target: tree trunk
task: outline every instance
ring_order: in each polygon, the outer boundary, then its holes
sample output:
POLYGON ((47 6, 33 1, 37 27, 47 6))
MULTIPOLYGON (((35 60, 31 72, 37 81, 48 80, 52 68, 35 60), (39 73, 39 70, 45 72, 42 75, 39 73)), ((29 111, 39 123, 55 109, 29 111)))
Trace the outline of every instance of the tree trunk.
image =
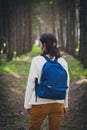
POLYGON ((86 69, 87 67, 87 34, 86 36, 87 32, 87 1, 86 0, 82 1, 80 0, 80 44, 79 57, 83 64, 86 69))
POLYGON ((68 52, 69 52, 70 44, 71 41, 69 40, 71 39, 70 36, 70 4, 69 0, 66 0, 66 49, 64 49, 68 52))
POLYGON ((70 36, 71 34, 70 39, 71 37, 70 42, 69 53, 73 55, 74 57, 75 55, 75 1, 74 0, 70 2, 71 7, 70 5, 71 9, 70 7, 70 36))

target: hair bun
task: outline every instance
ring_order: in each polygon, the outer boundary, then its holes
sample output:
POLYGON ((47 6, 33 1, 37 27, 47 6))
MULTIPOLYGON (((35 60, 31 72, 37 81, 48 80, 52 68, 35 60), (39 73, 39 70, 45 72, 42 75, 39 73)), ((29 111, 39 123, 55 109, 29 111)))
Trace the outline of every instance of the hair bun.
POLYGON ((54 42, 53 45, 53 47, 56 47, 57 45, 58 44, 54 42))

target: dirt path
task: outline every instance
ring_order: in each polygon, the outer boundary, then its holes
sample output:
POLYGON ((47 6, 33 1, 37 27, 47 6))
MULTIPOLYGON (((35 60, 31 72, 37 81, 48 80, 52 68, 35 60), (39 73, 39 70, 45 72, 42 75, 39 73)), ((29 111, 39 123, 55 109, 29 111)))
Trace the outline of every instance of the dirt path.
MULTIPOLYGON (((23 106, 24 98, 24 92, 23 90, 19 90, 18 87, 20 85, 21 79, 16 78, 12 76, 0 75, 0 130, 28 130, 28 117, 25 115, 23 106)), ((72 82, 71 84, 69 96, 69 104, 70 110, 68 116, 63 118, 63 121, 61 126, 61 130, 87 130, 87 93, 86 95, 87 89, 87 79, 82 79, 84 80, 79 80, 75 82, 72 82)), ((41 130, 48 130, 48 120, 46 119, 43 124, 41 130)))

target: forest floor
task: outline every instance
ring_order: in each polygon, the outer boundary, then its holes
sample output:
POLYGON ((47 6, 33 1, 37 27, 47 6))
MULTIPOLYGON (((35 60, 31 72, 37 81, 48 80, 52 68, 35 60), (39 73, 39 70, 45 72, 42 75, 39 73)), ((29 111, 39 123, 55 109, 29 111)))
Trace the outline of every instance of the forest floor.
MULTIPOLYGON (((24 96, 25 90, 19 88, 22 77, 23 79, 22 75, 20 79, 20 77, 16 77, 11 75, 7 75, 9 76, 2 74, 4 75, 0 75, 0 130, 28 130, 29 122, 29 117, 25 114, 24 109, 24 96)), ((61 130, 87 130, 87 79, 78 79, 78 80, 71 82, 70 86, 69 99, 69 110, 70 108, 68 115, 65 117, 63 117, 62 125, 61 126, 61 130)), ((46 119, 43 124, 41 130, 48 130, 48 119, 46 119)))

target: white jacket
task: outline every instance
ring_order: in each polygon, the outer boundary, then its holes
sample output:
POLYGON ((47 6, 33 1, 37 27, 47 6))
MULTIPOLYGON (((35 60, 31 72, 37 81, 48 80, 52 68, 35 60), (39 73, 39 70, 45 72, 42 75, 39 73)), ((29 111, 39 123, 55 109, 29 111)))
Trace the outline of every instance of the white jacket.
MULTIPOLYGON (((68 107, 68 97, 69 87, 67 90, 66 95, 66 99, 64 100, 58 100, 46 99, 38 97, 37 98, 37 103, 35 100, 35 80, 36 76, 38 78, 38 82, 40 82, 41 72, 42 68, 46 61, 44 57, 39 55, 39 56, 34 57, 32 60, 32 61, 28 77, 27 85, 26 87, 25 96, 24 107, 25 109, 33 107, 31 106, 34 105, 44 104, 53 103, 64 103, 64 106, 67 107, 68 107)), ((62 58, 58 58, 58 62, 63 66, 66 71, 68 75, 67 84, 67 86, 69 86, 70 78, 69 79, 68 67, 67 63, 64 58, 60 57, 62 58)))

